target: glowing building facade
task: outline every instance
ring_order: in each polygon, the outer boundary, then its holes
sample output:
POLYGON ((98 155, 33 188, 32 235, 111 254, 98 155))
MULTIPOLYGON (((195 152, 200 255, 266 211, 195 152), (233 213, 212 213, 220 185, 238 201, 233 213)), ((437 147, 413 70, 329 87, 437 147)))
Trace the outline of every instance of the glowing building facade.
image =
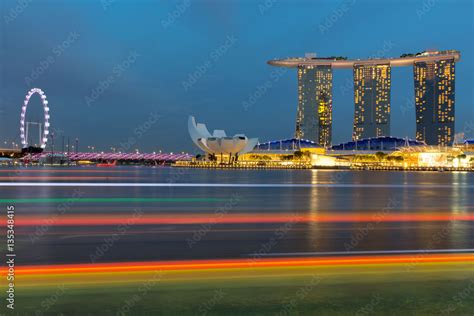
POLYGON ((389 64, 363 65, 359 64, 355 64, 353 68, 354 90, 354 101, 355 107, 353 133, 353 140, 375 137, 390 136, 390 106, 391 84, 391 68, 389 64))
POLYGON ((435 51, 431 50, 417 53, 403 53, 400 57, 390 58, 349 59, 342 56, 318 57, 314 54, 308 54, 304 57, 293 57, 267 61, 269 65, 279 67, 296 68, 298 72, 298 105, 295 137, 299 139, 308 139, 316 142, 326 147, 331 144, 332 116, 332 78, 334 69, 353 69, 354 89, 354 109, 353 140, 359 140, 367 138, 390 136, 391 86, 391 67, 413 67, 414 71, 417 132, 416 139, 431 145, 452 145, 454 137, 454 103, 455 63, 461 60, 461 53, 456 50, 435 51))
POLYGON ((455 63, 454 59, 447 59, 443 60, 426 62, 418 62, 414 63, 414 77, 415 93, 416 115, 416 140, 424 141, 429 145, 440 145, 445 146, 452 145, 454 138, 454 129, 455 113, 454 109, 455 97, 455 63))
POLYGON ((298 67, 298 102, 295 137, 298 139, 306 139, 314 141, 323 146, 327 146, 331 145, 332 129, 332 69, 330 65, 325 65, 321 66, 302 66, 298 67))

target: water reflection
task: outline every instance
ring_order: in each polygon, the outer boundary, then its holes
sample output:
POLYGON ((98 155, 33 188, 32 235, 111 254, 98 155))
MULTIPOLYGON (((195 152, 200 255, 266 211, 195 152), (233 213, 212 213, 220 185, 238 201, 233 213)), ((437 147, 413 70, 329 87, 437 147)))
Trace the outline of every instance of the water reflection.
MULTIPOLYGON (((129 214, 136 208, 143 210, 145 216, 190 216, 206 214, 212 214, 235 194, 239 194, 242 199, 227 212, 233 216, 258 216, 262 221, 236 224, 216 224, 203 235, 198 245, 190 249, 185 241, 203 226, 190 224, 136 225, 127 230, 104 257, 104 261, 197 259, 195 258, 241 258, 258 249, 275 235, 282 223, 273 224, 264 221, 269 218, 294 214, 310 216, 316 220, 325 214, 339 215, 370 216, 370 220, 296 223, 267 253, 309 253, 317 251, 349 251, 474 248, 473 221, 386 221, 388 215, 419 214, 473 214, 473 204, 469 198, 474 192, 474 175, 466 173, 424 173, 306 170, 202 170, 190 169, 122 167, 110 170, 83 168, 21 173, 18 177, 38 177, 38 181, 43 181, 41 177, 55 175, 79 177, 78 182, 89 182, 91 176, 106 177, 108 182, 185 183, 270 183, 353 184, 349 187, 328 186, 324 187, 198 187, 80 187, 86 198, 144 198, 142 202, 115 202, 111 200, 99 202, 79 202, 70 206, 62 216, 81 213, 85 216, 114 216, 118 214, 129 214), (358 184, 410 184, 410 187, 365 187, 358 184), (180 198, 218 199, 181 203, 180 198), (433 187, 425 188, 425 184, 449 184, 450 188, 433 187), (167 202, 149 202, 149 198, 177 199, 167 202)), ((117 232, 117 225, 92 226, 52 226, 37 243, 21 255, 24 263, 87 262, 89 253, 103 243, 103 239, 117 232)), ((42 187, 16 187, 0 188, 0 198, 7 200, 34 198, 69 198, 76 188, 42 187)), ((45 219, 57 212, 60 203, 42 201, 46 203, 22 203, 17 205, 19 217, 44 214, 45 219)), ((28 244, 28 237, 37 227, 19 228, 18 242, 28 244)))

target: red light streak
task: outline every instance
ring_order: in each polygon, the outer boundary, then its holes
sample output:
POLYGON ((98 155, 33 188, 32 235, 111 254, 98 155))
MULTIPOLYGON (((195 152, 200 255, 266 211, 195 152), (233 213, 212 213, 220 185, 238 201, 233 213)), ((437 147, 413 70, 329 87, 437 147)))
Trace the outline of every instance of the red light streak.
MULTIPOLYGON (((131 219, 129 214, 98 215, 94 214, 68 215, 62 215, 53 222, 47 224, 54 226, 86 226, 119 225, 126 223, 131 220, 133 220, 134 225, 166 225, 173 224, 177 225, 210 223, 219 224, 276 223, 331 223, 346 222, 350 223, 369 222, 430 222, 463 221, 474 221, 474 213, 463 214, 441 213, 412 214, 408 213, 389 214, 382 216, 378 216, 372 213, 356 213, 344 214, 338 213, 330 214, 326 213, 311 215, 304 214, 300 215, 284 213, 285 214, 227 214, 221 217, 216 217, 213 213, 203 214, 174 214, 164 213, 162 214, 153 214, 145 215, 131 219)), ((45 220, 44 216, 34 215, 18 215, 16 226, 36 226, 45 224, 45 220)))

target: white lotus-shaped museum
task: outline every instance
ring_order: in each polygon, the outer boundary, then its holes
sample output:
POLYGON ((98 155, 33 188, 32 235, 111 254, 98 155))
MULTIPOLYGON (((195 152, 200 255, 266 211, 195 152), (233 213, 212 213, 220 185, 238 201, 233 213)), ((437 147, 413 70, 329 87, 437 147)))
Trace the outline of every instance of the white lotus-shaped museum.
POLYGON ((214 130, 212 136, 209 132, 205 124, 196 123, 194 116, 190 116, 188 120, 188 130, 192 140, 195 144, 198 147, 205 152, 211 154, 218 154, 241 155, 251 151, 258 143, 258 138, 248 138, 242 134, 237 134, 231 137, 227 136, 224 130, 214 130))

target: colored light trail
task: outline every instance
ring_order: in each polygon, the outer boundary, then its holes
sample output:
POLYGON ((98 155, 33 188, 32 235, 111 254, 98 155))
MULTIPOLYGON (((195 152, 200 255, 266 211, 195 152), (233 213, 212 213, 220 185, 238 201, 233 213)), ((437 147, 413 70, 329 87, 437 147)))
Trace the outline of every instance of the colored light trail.
MULTIPOLYGON (((306 258, 262 258, 257 260, 241 259, 190 260, 184 261, 138 262, 114 263, 76 264, 61 265, 25 266, 16 266, 16 272, 19 276, 26 275, 67 274, 85 273, 122 272, 182 270, 234 269, 255 268, 286 267, 321 266, 336 265, 372 265, 376 264, 425 263, 460 262, 474 263, 474 254, 424 254, 423 256, 417 257, 406 255, 378 256, 358 256, 306 258)), ((6 272, 6 268, 2 268, 2 272, 6 272)))
POLYGON ((226 201, 226 199, 220 198, 81 198, 34 198, 12 199, 0 199, 0 203, 36 203, 62 203, 66 202, 83 203, 122 203, 126 202, 135 203, 139 202, 141 203, 164 202, 187 202, 185 203, 194 202, 219 202, 226 201))
POLYGON ((427 184, 361 184, 339 183, 262 183, 258 184, 246 183, 137 183, 122 183, 102 182, 104 183, 94 182, 87 183, 81 182, 69 182, 65 183, 51 182, 0 182, 0 187, 183 187, 192 188, 196 187, 213 188, 371 188, 388 189, 392 188, 433 189, 440 189, 465 188, 469 189, 474 188, 474 185, 457 183, 449 184, 435 184, 431 183, 427 184))
POLYGON ((310 256, 333 255, 372 255, 404 254, 422 254, 449 253, 463 253, 474 252, 474 249, 417 249, 413 250, 379 250, 357 251, 352 250, 350 251, 338 251, 316 252, 303 252, 281 253, 259 253, 259 256, 264 257, 287 257, 302 256, 306 257, 310 256))
MULTIPOLYGON (((382 222, 425 222, 474 221, 474 213, 461 214, 443 213, 428 213, 424 214, 402 213, 396 213, 377 216, 377 214, 355 213, 324 213, 311 215, 285 214, 227 214, 220 217, 213 213, 203 214, 179 214, 161 213, 159 214, 145 214, 142 216, 134 218, 134 225, 162 225, 175 224, 179 225, 192 224, 204 224, 208 223, 227 224, 268 223, 268 224, 283 223, 341 223, 382 222)), ((121 225, 129 220, 129 215, 125 214, 102 215, 92 214, 88 214, 74 215, 66 214, 57 218, 50 224, 54 226, 90 226, 113 225, 121 225)), ((17 226, 35 226, 42 225, 46 222, 44 216, 38 215, 30 215, 26 216, 17 216, 17 226)), ((194 199, 183 199, 158 199, 158 201, 167 202, 177 200, 181 202, 195 202, 194 199)), ((142 199, 119 199, 110 199, 114 202, 118 202, 115 200, 132 201, 138 202, 142 199)), ((99 199, 99 202, 108 202, 109 198, 105 199, 99 199)), ((25 199, 28 204, 31 199, 25 199)), ((204 199, 199 199, 196 201, 201 201, 204 199)), ((56 201, 59 199, 52 199, 56 201)))

